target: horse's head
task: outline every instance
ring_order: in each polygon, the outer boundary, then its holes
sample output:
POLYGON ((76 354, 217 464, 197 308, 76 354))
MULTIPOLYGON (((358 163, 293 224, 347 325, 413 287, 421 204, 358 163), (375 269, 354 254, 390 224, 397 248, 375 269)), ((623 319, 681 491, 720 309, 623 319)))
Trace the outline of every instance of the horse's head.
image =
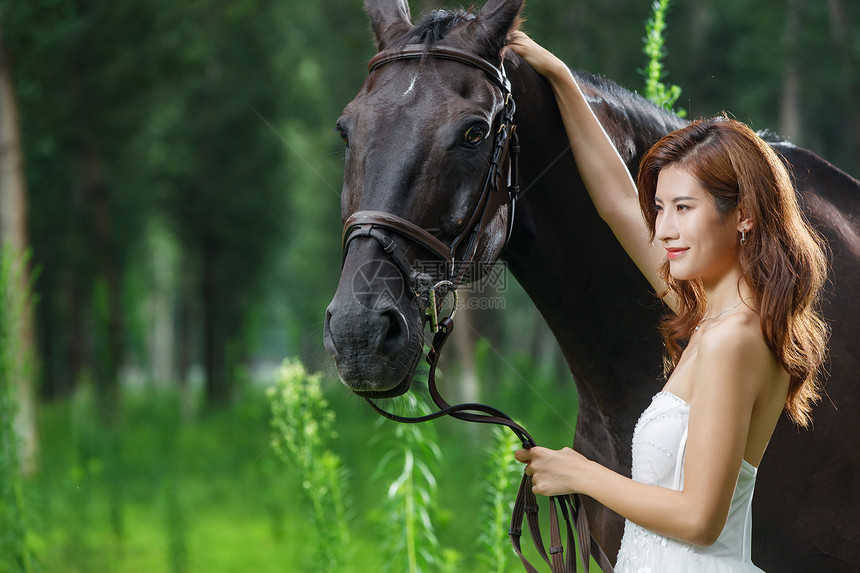
POLYGON ((347 145, 341 210, 345 226, 343 267, 338 289, 326 313, 325 346, 335 360, 341 379, 353 392, 372 397, 397 396, 407 391, 424 346, 423 326, 430 287, 448 279, 456 284, 459 274, 496 260, 503 248, 511 214, 507 196, 497 191, 493 182, 483 194, 488 177, 505 181, 498 187, 506 189, 507 165, 494 169, 491 165, 499 147, 497 133, 509 108, 503 84, 507 80, 493 77, 493 66, 499 66, 506 39, 515 22, 523 0, 490 0, 479 13, 434 11, 413 27, 406 0, 366 0, 365 4, 380 50, 358 95, 346 107, 337 125, 347 145), (438 54, 475 56, 477 63, 438 54), (481 60, 493 65, 482 69, 481 60))

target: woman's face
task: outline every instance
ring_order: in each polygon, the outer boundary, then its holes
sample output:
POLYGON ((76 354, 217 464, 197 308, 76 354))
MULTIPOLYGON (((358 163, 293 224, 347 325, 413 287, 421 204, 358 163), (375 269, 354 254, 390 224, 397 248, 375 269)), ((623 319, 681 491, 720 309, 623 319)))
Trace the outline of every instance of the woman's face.
POLYGON ((699 278, 706 282, 718 279, 738 264, 737 248, 740 219, 738 209, 721 218, 711 196, 688 171, 673 165, 662 169, 659 174, 655 196, 656 219, 655 224, 655 237, 663 243, 672 276, 677 280, 689 280, 699 278))

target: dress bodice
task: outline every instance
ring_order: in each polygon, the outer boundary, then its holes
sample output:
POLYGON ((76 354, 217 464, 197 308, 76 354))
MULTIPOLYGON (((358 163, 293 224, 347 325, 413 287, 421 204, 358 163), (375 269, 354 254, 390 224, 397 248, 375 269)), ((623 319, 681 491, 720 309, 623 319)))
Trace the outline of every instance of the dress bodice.
MULTIPOLYGON (((716 543, 707 547, 697 546, 651 532, 627 520, 616 567, 618 573, 632 572, 697 571, 760 571, 750 561, 751 529, 751 506, 757 469, 743 460, 727 521, 716 543)), ((635 428, 632 444, 632 478, 637 482, 683 491, 684 479, 683 468, 689 418, 689 405, 682 399, 668 392, 661 392, 654 396, 650 405, 642 414, 635 428)))
POLYGON ((639 482, 679 490, 683 489, 683 455, 686 443, 687 428, 689 419, 689 405, 682 399, 668 392, 661 392, 654 396, 650 405, 641 415, 634 430, 632 445, 632 478, 639 482))

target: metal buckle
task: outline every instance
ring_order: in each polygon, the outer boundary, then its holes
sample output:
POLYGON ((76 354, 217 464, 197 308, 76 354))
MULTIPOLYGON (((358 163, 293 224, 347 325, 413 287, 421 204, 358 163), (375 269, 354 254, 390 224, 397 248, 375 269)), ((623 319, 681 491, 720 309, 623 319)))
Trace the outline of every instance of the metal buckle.
MULTIPOLYGON (((452 282, 448 280, 443 280, 438 282, 429 289, 429 300, 426 312, 426 316, 430 323, 432 333, 439 332, 439 321, 438 310, 436 302, 436 289, 443 285, 450 287, 454 286, 452 282)), ((456 313, 458 302, 458 295, 456 289, 451 289, 445 296, 449 294, 453 294, 453 300, 451 313, 448 318, 453 319, 456 313)), ((442 301, 444 304, 444 297, 442 301)))

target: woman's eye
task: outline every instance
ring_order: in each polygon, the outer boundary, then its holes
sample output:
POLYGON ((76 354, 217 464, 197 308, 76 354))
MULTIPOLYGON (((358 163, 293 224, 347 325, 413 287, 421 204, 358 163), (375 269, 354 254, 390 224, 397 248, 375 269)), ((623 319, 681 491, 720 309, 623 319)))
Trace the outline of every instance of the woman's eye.
POLYGON ((463 134, 463 142, 471 146, 476 146, 482 142, 486 135, 486 130, 483 126, 473 125, 463 134))
POLYGON ((678 204, 676 208, 677 208, 678 211, 687 211, 689 208, 689 206, 682 204, 678 204))

